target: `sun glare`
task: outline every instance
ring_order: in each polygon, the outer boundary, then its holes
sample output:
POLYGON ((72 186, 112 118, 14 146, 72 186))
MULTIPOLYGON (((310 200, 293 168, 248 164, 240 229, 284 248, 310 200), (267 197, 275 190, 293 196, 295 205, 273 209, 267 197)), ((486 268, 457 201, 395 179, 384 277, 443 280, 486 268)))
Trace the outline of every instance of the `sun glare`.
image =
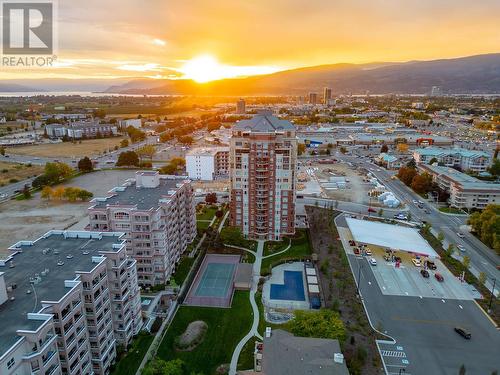
POLYGON ((184 76, 182 78, 191 79, 199 83, 203 83, 219 79, 240 77, 252 75, 273 73, 279 70, 278 68, 265 66, 233 66, 221 64, 213 55, 201 55, 188 60, 179 70, 184 76))

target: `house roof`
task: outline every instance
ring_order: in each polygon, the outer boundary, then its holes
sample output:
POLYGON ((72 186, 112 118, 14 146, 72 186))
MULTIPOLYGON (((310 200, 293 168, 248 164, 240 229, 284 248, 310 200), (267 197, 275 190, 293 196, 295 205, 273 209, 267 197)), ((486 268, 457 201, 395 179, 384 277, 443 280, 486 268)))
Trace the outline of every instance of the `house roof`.
POLYGON ((274 116, 266 114, 259 114, 248 120, 242 120, 236 123, 232 130, 246 131, 259 132, 273 132, 287 130, 295 130, 294 125, 290 122, 286 120, 281 120, 274 116))

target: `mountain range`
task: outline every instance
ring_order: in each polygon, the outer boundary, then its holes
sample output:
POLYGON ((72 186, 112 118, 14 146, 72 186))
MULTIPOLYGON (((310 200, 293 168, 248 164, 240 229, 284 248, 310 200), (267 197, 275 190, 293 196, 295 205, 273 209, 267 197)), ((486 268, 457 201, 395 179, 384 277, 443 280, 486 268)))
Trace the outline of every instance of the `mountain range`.
POLYGON ((88 80, 84 79, 72 80, 57 79, 35 80, 9 80, 0 81, 0 91, 96 91, 110 93, 155 95, 216 95, 220 96, 269 95, 306 95, 310 92, 321 92, 324 87, 331 87, 333 94, 409 94, 429 94, 433 86, 439 86, 444 94, 500 94, 500 53, 496 53, 457 58, 426 61, 413 61, 401 63, 387 62, 364 64, 335 64, 307 67, 283 71, 271 74, 232 79, 226 79, 204 83, 198 83, 191 80, 181 79, 176 80, 139 78, 108 80, 88 80))

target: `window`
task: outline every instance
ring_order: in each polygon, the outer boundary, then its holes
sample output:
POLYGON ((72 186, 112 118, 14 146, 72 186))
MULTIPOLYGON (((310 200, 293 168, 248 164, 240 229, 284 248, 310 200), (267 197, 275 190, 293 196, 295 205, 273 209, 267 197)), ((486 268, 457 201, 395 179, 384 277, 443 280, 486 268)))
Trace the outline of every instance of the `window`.
POLYGON ((11 369, 14 366, 15 362, 14 358, 11 358, 7 363, 7 369, 11 369))
POLYGON ((128 220, 129 218, 129 214, 125 212, 116 212, 114 215, 115 219, 122 220, 128 220))

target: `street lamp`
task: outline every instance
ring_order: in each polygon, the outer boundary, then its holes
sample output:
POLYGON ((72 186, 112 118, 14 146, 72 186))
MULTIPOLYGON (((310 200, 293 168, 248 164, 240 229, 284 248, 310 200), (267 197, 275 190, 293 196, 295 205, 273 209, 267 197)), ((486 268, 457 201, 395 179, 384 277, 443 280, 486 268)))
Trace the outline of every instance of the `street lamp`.
POLYGON ((405 368, 400 368, 399 371, 399 375, 401 375, 402 371, 404 374, 406 372, 405 368))

